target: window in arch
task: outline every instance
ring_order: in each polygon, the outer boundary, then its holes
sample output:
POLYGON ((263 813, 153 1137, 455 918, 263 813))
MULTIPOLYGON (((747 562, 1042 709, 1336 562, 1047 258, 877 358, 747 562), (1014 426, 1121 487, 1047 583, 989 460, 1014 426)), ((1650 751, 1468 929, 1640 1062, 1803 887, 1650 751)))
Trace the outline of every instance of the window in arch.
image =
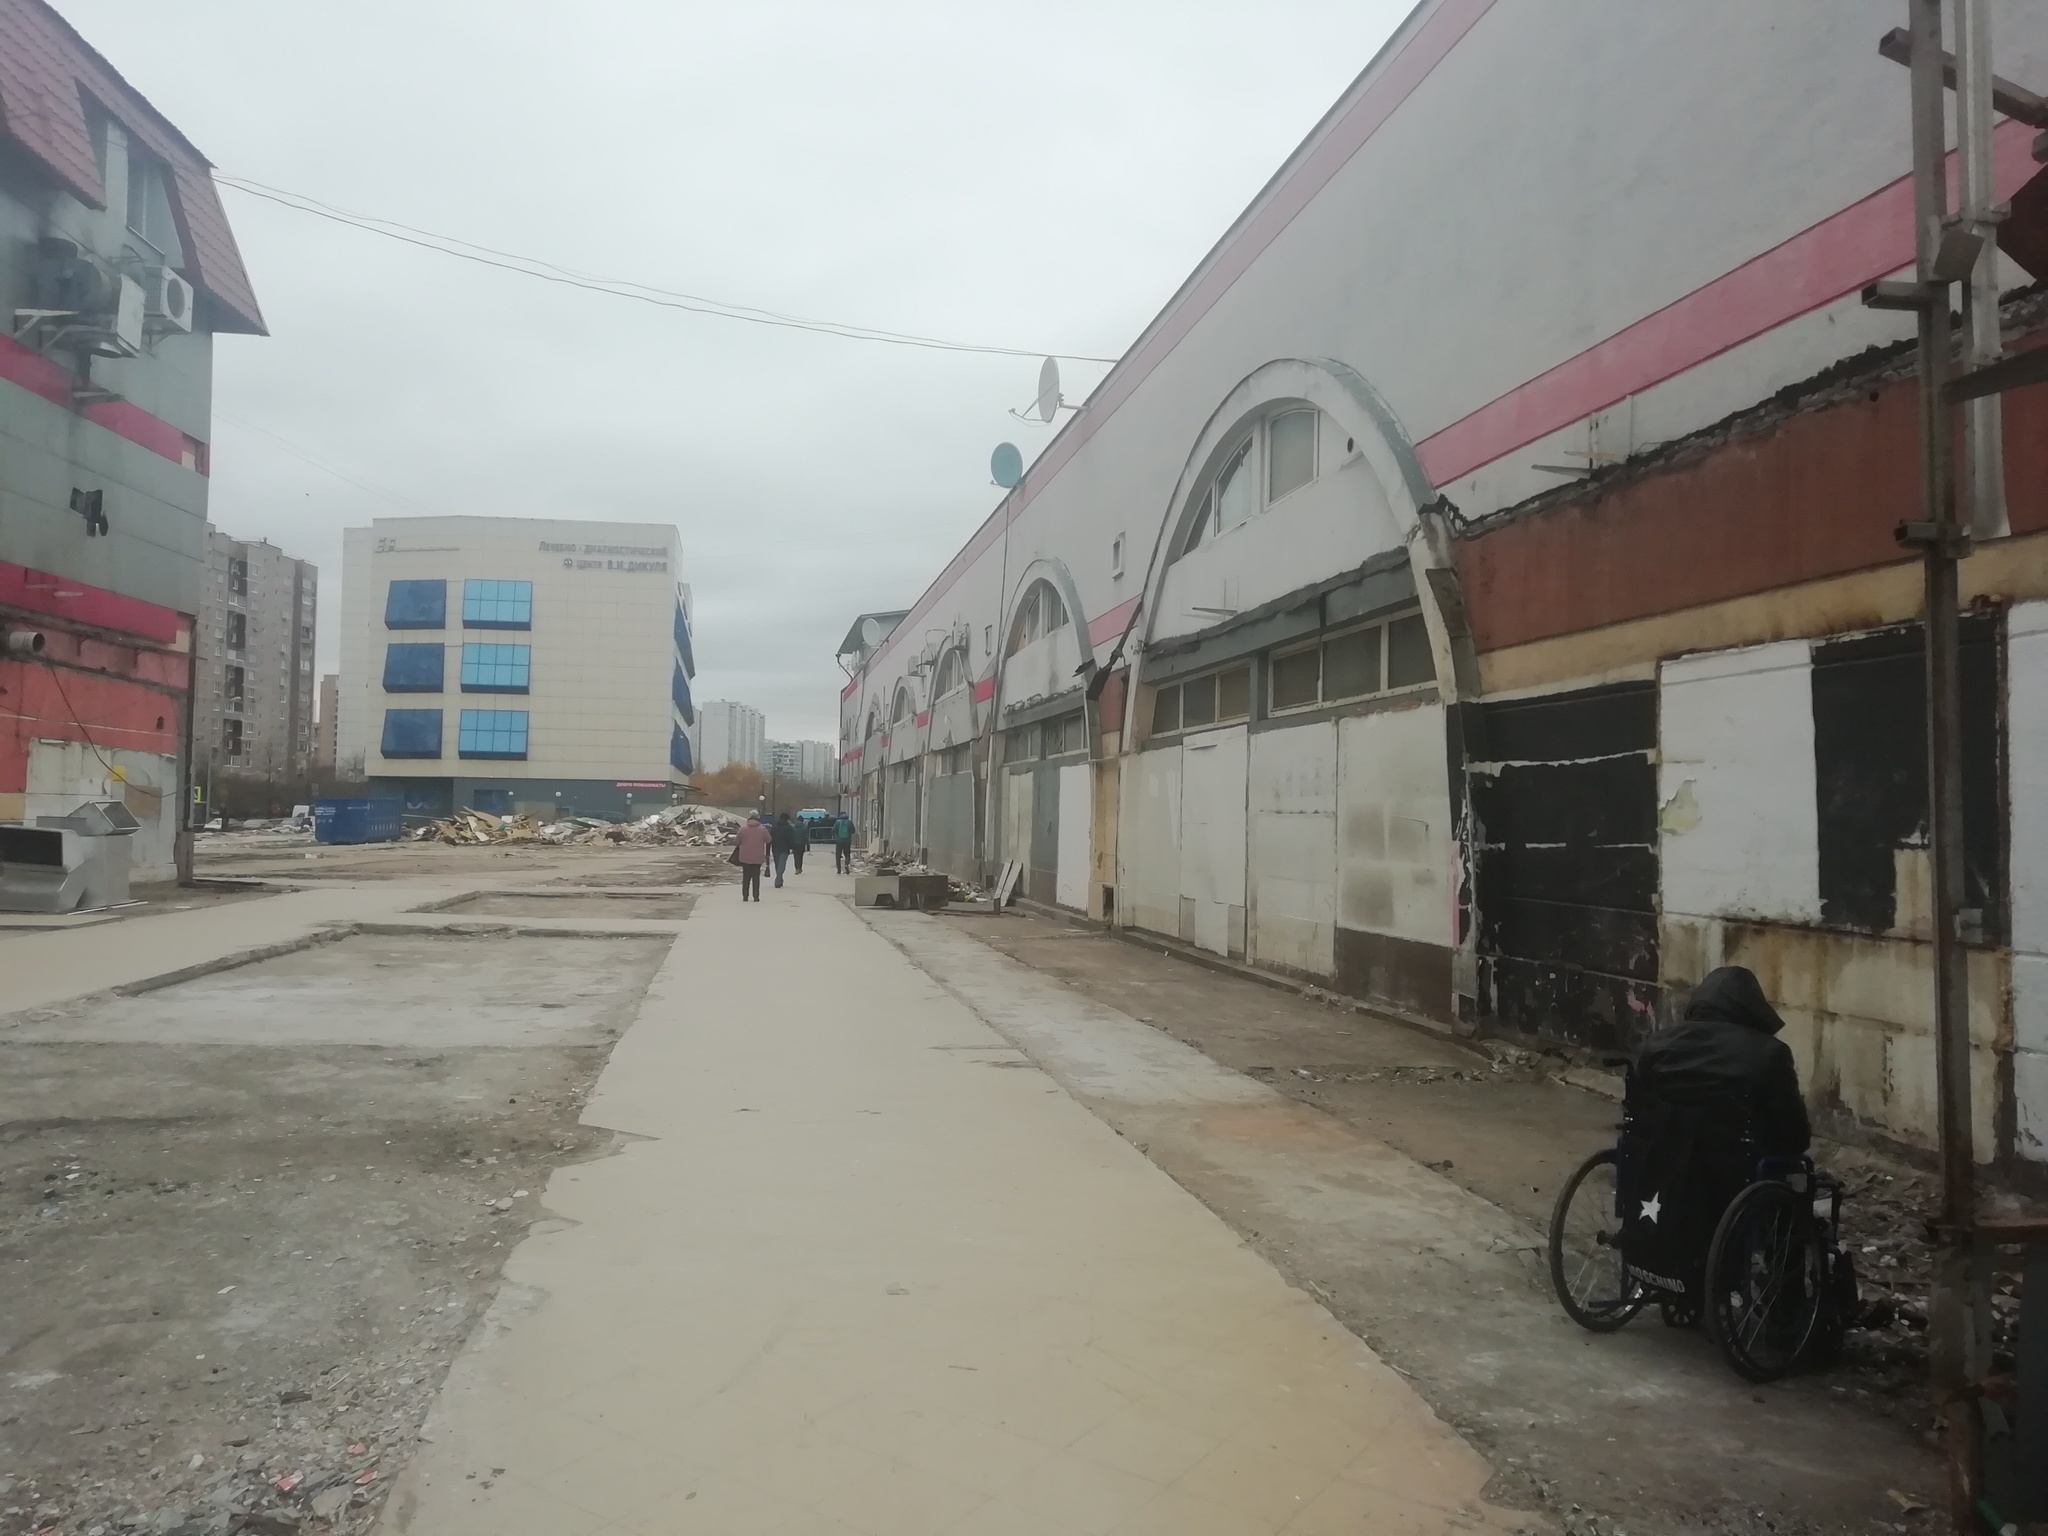
POLYGON ((1286 411, 1274 416, 1267 425, 1268 453, 1268 502, 1276 501, 1315 479, 1317 458, 1317 411, 1309 408, 1286 411))
POLYGON ((934 698, 942 698, 966 686, 969 680, 967 658, 963 648, 955 647, 947 652, 941 660, 934 688, 934 698))
POLYGON ((907 688, 900 688, 895 696, 891 718, 892 725, 915 721, 915 701, 907 688))
POLYGON ((1005 654, 1013 655, 1031 643, 1064 627, 1069 618, 1062 599, 1050 582, 1041 579, 1031 585, 1020 604, 1013 622, 1005 654))
POLYGON ((1179 551, 1183 555, 1249 520, 1269 506, 1318 478, 1320 414, 1314 407, 1295 406, 1273 412, 1236 443, 1202 490, 1179 551))

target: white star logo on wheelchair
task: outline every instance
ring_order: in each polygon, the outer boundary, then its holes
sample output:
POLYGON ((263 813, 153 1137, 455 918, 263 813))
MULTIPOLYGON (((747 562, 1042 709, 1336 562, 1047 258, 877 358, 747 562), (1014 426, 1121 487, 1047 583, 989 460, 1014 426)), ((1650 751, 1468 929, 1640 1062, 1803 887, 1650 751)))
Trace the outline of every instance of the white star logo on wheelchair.
POLYGON ((1640 1216, 1653 1224, 1657 1222, 1661 1209, 1661 1199, 1659 1195, 1654 1194, 1649 1200, 1641 1202, 1640 1216))

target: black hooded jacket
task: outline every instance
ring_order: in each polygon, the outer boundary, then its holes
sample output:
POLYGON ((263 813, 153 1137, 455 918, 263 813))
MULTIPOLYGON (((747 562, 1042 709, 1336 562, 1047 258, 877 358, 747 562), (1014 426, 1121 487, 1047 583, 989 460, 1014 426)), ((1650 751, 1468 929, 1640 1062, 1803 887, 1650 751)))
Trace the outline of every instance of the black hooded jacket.
POLYGON ((1678 1108, 1703 1110, 1730 1130, 1748 1130, 1765 1156, 1796 1156, 1809 1150, 1811 1131, 1790 1047, 1775 1037, 1784 1025, 1751 970, 1725 966, 1710 973, 1693 992, 1682 1020, 1654 1034, 1639 1051, 1630 1083, 1631 1107, 1641 1107, 1645 1098, 1678 1108))

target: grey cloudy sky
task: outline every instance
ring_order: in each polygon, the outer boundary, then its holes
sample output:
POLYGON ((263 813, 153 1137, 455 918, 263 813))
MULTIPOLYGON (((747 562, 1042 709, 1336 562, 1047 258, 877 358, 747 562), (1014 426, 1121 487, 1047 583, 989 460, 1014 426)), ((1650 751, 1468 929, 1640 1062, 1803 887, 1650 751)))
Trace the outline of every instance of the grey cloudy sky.
MULTIPOLYGON (((64 15, 227 173, 563 265, 767 308, 949 338, 1104 357, 1119 354, 1400 20, 1408 0, 1055 0, 999 5, 973 0, 582 0, 55 0, 64 15)), ((376 517, 433 512, 673 521, 680 529, 698 614, 698 698, 738 698, 766 711, 771 737, 833 739, 838 675, 830 654, 855 612, 907 605, 995 502, 987 453, 1005 437, 1033 456, 1054 429, 1010 418, 1035 393, 1036 360, 913 350, 740 324, 542 284, 335 225, 225 189, 224 195, 273 335, 218 341, 212 519, 241 538, 266 538, 323 567, 322 669, 334 665, 341 529, 376 517)), ((1079 399, 1106 369, 1069 363, 1066 394, 1079 399)))

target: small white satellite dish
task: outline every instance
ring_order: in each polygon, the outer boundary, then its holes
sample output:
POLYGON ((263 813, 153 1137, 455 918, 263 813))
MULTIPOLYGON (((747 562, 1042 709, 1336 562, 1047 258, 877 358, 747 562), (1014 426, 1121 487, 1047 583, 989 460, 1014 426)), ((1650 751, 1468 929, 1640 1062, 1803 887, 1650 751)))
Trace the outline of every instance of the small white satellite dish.
POLYGON ((1043 361, 1039 378, 1039 386, 1034 409, 1040 421, 1051 423, 1062 403, 1060 389, 1060 377, 1057 359, 1049 356, 1043 361))
POLYGON ((876 619, 870 617, 862 620, 861 631, 861 638, 864 647, 871 650, 879 644, 883 637, 882 628, 876 619))
POLYGON ((997 445, 992 454, 990 463, 992 479, 996 485, 1005 489, 1012 489, 1021 481, 1023 470, 1021 452, 1013 443, 1003 442, 997 445))

